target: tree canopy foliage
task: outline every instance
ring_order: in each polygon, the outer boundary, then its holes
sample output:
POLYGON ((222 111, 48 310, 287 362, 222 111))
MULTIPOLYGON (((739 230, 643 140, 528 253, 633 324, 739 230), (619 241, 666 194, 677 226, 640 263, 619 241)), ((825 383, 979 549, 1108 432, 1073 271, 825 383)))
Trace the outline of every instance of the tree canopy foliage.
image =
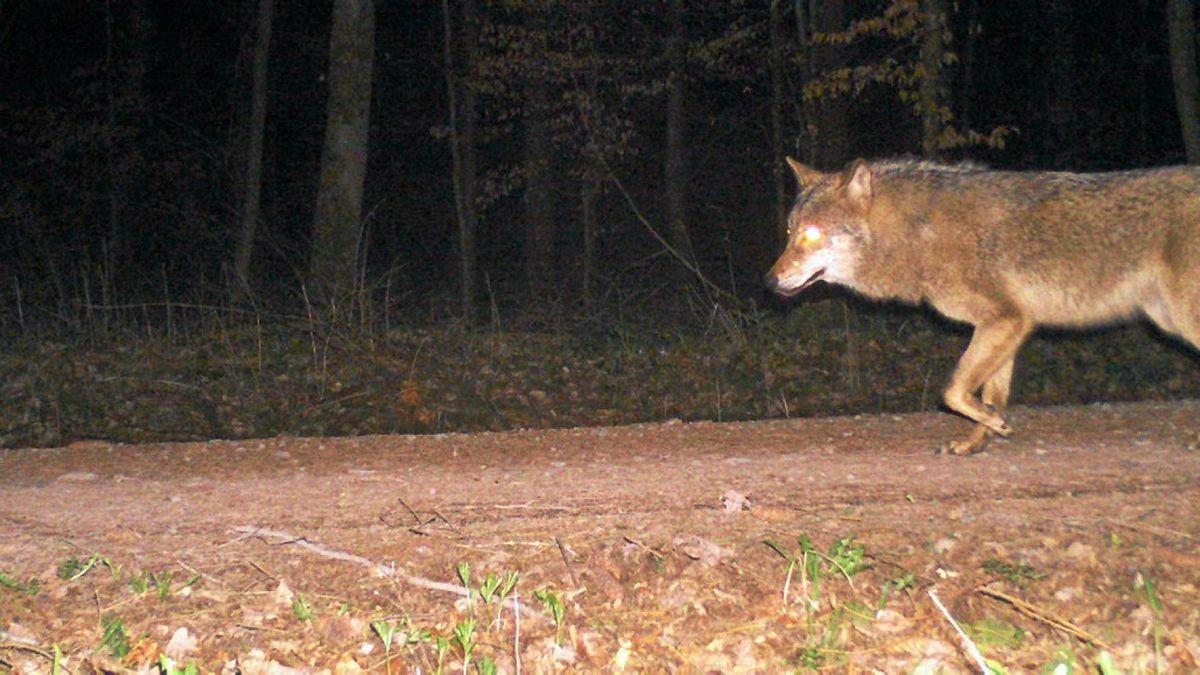
MULTIPOLYGON (((584 307, 665 289, 669 308, 683 266, 733 295, 755 296, 758 276, 777 244, 779 214, 793 188, 779 164, 787 153, 830 169, 857 157, 907 153, 978 159, 1003 167, 1097 169, 1177 162, 1185 158, 1169 63, 1167 12, 1154 3, 988 2, 977 0, 740 0, 632 3, 609 0, 448 0, 444 3, 379 3, 359 260, 364 293, 435 316, 463 315, 468 307, 584 307), (456 209, 450 135, 460 136, 458 173, 471 175, 466 201, 456 209), (460 237, 464 207, 472 218, 469 241, 460 237)), ((239 233, 249 142, 257 4, 174 8, 138 0, 20 5, 0 9, 6 58, 0 66, 0 131, 5 189, 0 196, 0 319, 8 327, 31 315, 68 323, 107 307, 163 301, 226 302, 239 233)), ((267 69, 259 205, 247 281, 260 302, 290 313, 302 302, 301 282, 310 259, 328 92, 331 3, 284 3, 276 7, 267 69)))

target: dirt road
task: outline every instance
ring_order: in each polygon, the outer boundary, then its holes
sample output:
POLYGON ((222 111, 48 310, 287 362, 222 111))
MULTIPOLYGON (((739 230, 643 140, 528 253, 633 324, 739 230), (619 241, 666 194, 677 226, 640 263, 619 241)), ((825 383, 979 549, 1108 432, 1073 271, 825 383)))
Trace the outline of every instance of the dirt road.
POLYGON ((931 450, 969 425, 945 413, 736 423, 682 423, 492 434, 268 440, 151 446, 93 444, 0 453, 0 665, 48 670, 56 647, 71 668, 145 665, 166 651, 207 671, 287 672, 279 668, 461 672, 466 642, 474 665, 488 657, 503 671, 529 672, 576 671, 784 672, 800 668, 894 672, 922 666, 951 672, 975 670, 970 654, 928 594, 931 588, 989 658, 1013 672, 1036 670, 1058 658, 1091 663, 1106 649, 1123 669, 1193 673, 1200 665, 1200 401, 1013 410, 1014 437, 975 457, 936 456, 931 450), (472 588, 492 574, 520 573, 510 597, 522 608, 519 626, 512 606, 461 599, 459 563, 468 563, 472 588), (789 561, 765 541, 790 554, 809 552, 789 578, 789 561), (400 631, 388 651, 373 624, 400 631))

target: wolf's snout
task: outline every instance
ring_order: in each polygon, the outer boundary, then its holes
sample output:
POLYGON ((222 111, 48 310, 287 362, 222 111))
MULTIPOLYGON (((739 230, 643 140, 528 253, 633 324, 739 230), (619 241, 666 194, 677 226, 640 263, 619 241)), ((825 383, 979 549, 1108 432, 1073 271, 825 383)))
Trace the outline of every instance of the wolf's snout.
POLYGON ((778 292, 779 286, 779 277, 772 271, 770 271, 764 275, 763 282, 766 287, 773 292, 778 292))

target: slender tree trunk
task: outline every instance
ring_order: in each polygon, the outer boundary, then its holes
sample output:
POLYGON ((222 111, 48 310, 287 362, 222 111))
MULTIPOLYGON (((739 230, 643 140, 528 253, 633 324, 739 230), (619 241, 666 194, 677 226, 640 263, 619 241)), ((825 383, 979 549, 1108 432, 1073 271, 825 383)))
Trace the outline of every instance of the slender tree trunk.
POLYGON ((118 173, 116 151, 113 139, 117 136, 117 78, 114 48, 115 38, 113 9, 111 0, 105 0, 105 62, 106 124, 108 132, 105 136, 105 168, 107 188, 108 236, 101 268, 101 302, 108 305, 110 301, 109 295, 116 268, 124 266, 126 242, 121 226, 120 213, 122 209, 121 198, 124 191, 118 173))
POLYGON ((978 10, 978 0, 965 0, 962 10, 966 17, 960 26, 962 35, 960 42, 962 43, 958 81, 954 89, 954 98, 956 117, 963 128, 968 129, 972 128, 975 118, 974 104, 976 88, 976 58, 979 29, 978 10))
MULTIPOLYGON (((828 96, 821 100, 809 102, 807 114, 813 134, 813 161, 817 166, 829 169, 839 167, 849 161, 847 110, 847 103, 844 97, 828 96)), ((811 33, 829 33, 843 31, 846 26, 845 0, 813 0, 809 8, 811 21, 811 33)), ((845 59, 844 49, 834 45, 815 45, 812 49, 813 76, 819 76, 844 65, 845 59)))
POLYGON ((1136 55, 1134 55, 1137 71, 1136 92, 1138 104, 1138 121, 1136 129, 1135 144, 1137 151, 1136 165, 1143 166, 1149 162, 1149 138, 1148 134, 1150 93, 1148 84, 1149 80, 1150 46, 1153 34, 1148 25, 1147 17, 1150 9, 1150 0, 1138 0, 1136 19, 1137 33, 1136 55))
POLYGON ((362 207, 363 187, 367 163, 369 119, 374 43, 374 0, 334 0, 329 63, 329 91, 325 137, 322 155, 320 181, 314 218, 310 270, 310 277, 318 302, 334 309, 338 295, 350 291, 354 286, 362 207))
POLYGON ((944 32, 947 24, 945 0, 921 0, 921 12, 924 25, 920 58, 923 75, 919 85, 922 125, 922 137, 921 141, 922 153, 928 157, 935 157, 939 151, 939 138, 946 122, 945 112, 946 108, 945 95, 946 89, 941 65, 945 49, 944 32))
MULTIPOLYGON (((593 300, 596 271, 596 241, 598 229, 596 206, 601 191, 602 167, 598 158, 587 152, 584 157, 585 167, 581 177, 581 211, 580 216, 583 240, 582 263, 582 299, 585 307, 590 308, 593 300)), ((587 7, 587 19, 588 23, 586 55, 588 62, 586 85, 586 100, 582 107, 585 132, 595 130, 600 122, 596 113, 599 109, 600 56, 596 45, 596 35, 602 20, 597 1, 592 0, 587 7)), ((592 147, 598 144, 588 142, 592 147)), ((596 146, 595 152, 602 151, 596 146)))
POLYGON ((139 198, 141 172, 145 164, 139 154, 142 148, 140 134, 147 107, 145 89, 146 66, 153 27, 152 13, 146 0, 127 0, 120 2, 105 1, 105 28, 104 87, 106 102, 104 138, 104 164, 108 225, 101 268, 101 302, 108 303, 114 301, 113 293, 136 286, 145 280, 144 270, 134 263, 140 236, 129 217, 130 206, 139 198))
MULTIPOLYGON (((793 0, 793 10, 796 33, 796 48, 797 70, 801 88, 814 77, 813 59, 814 49, 810 42, 811 32, 811 12, 809 6, 810 0, 793 0)), ((812 117, 814 105, 806 100, 797 92, 795 99, 795 116, 799 133, 795 150, 805 164, 815 165, 815 128, 812 117)))
POLYGON ((1196 59, 1195 0, 1167 0, 1167 13, 1171 64, 1177 110, 1188 164, 1200 163, 1200 114, 1197 95, 1200 90, 1198 80, 1196 59))
POLYGON ((530 83, 526 100, 524 154, 526 181, 524 197, 525 217, 525 230, 523 242, 523 253, 526 275, 531 293, 536 297, 547 290, 552 282, 554 270, 554 225, 550 191, 552 148, 546 83, 536 79, 530 83))
POLYGON ((459 233, 460 265, 460 291, 463 319, 472 324, 475 318, 476 259, 477 205, 477 173, 476 130, 477 126, 476 53, 479 31, 479 18, 476 0, 462 0, 464 24, 464 46, 463 63, 464 83, 462 102, 462 125, 460 137, 462 165, 461 177, 465 219, 461 225, 459 233))
POLYGON ((1047 85, 1045 106, 1050 120, 1048 145, 1054 156, 1054 165, 1059 168, 1073 168, 1079 149, 1079 127, 1077 109, 1077 68, 1074 54, 1075 28, 1073 7, 1068 0, 1051 0, 1048 4, 1049 20, 1052 36, 1047 64, 1047 85))
POLYGON ((248 290, 250 261, 259 217, 264 133, 267 98, 267 69, 272 26, 273 0, 258 0, 257 31, 253 62, 251 112, 247 136, 249 145, 247 154, 244 190, 244 202, 240 232, 235 252, 234 269, 239 290, 248 290))
POLYGON ((685 53, 684 0, 668 0, 669 35, 667 39, 667 58, 668 62, 666 126, 667 140, 665 171, 666 192, 665 196, 668 239, 676 254, 689 264, 694 264, 695 260, 692 250, 687 224, 687 172, 685 152, 686 119, 685 114, 685 53))
MULTIPOLYGON (((793 0, 794 16, 797 34, 797 45, 799 50, 806 50, 809 48, 811 12, 809 10, 808 4, 810 0, 793 0)), ((805 59, 806 64, 809 59, 805 59)))
POLYGON ((596 243, 597 221, 596 208, 599 192, 599 183, 592 175, 585 175, 582 180, 581 194, 580 198, 581 206, 580 216, 581 220, 583 243, 582 260, 582 286, 581 293, 584 306, 590 307, 594 298, 596 243))
POLYGON ((448 0, 442 0, 444 28, 444 65, 450 122, 449 142, 452 156, 452 183, 455 200, 458 257, 460 310, 463 320, 469 324, 474 323, 476 314, 474 301, 475 291, 477 214, 476 207, 476 163, 475 136, 477 120, 477 98, 474 83, 475 51, 478 29, 477 6, 475 0, 462 0, 462 26, 458 33, 460 37, 458 41, 454 40, 453 17, 448 0), (457 64, 454 56, 457 51, 460 55, 457 64))
POLYGON ((785 96, 784 87, 784 65, 781 9, 779 4, 784 0, 769 0, 769 56, 771 91, 770 111, 771 131, 771 148, 770 157, 775 196, 774 222, 781 235, 786 229, 786 217, 789 206, 789 185, 786 181, 787 172, 784 168, 784 159, 786 152, 784 145, 783 110, 785 96))

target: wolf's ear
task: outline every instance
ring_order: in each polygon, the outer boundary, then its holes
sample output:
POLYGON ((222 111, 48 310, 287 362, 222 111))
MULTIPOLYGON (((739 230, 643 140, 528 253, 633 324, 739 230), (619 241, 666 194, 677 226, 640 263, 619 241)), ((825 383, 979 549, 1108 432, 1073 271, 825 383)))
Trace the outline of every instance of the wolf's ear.
POLYGON ((796 178, 798 186, 802 190, 806 187, 810 186, 820 180, 824 176, 821 172, 808 167, 791 157, 786 157, 786 161, 796 178))
POLYGON ((848 166, 842 178, 842 186, 845 190, 848 197, 853 201, 860 204, 864 204, 872 197, 872 172, 866 161, 862 159, 857 159, 848 166))

